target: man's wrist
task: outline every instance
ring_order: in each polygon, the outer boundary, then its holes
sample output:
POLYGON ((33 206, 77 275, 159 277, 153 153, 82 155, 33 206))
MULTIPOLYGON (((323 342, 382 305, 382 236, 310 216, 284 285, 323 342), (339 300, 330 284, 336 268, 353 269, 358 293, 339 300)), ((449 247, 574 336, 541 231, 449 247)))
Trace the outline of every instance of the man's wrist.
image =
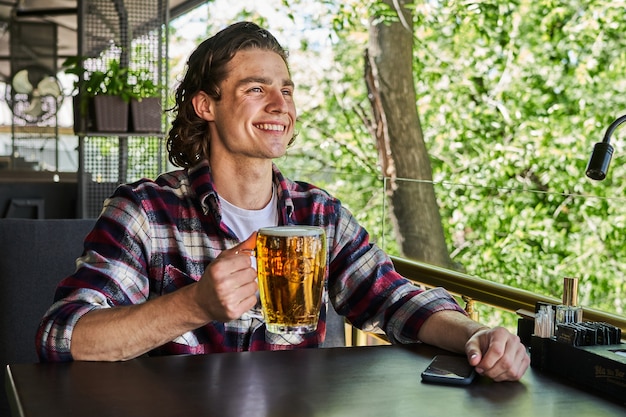
POLYGON ((470 330, 468 340, 470 339, 478 333, 484 331, 492 330, 491 329, 491 327, 477 323, 477 325, 471 329, 470 330))

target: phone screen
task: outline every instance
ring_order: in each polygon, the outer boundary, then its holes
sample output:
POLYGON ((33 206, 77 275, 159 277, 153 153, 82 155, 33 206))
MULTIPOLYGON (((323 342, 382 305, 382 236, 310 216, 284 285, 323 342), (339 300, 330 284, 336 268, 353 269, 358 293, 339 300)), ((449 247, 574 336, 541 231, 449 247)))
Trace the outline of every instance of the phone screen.
POLYGON ((470 365, 464 356, 442 355, 436 355, 426 369, 421 374, 423 381, 429 382, 466 385, 471 383, 474 378, 475 374, 474 368, 470 365))

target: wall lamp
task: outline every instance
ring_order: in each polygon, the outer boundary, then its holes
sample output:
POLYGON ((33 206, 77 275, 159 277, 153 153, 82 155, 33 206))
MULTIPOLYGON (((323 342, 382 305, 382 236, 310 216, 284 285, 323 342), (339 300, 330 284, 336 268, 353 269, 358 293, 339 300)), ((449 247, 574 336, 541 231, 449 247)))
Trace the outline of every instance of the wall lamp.
POLYGON ((602 141, 595 144, 594 148, 586 169, 586 174, 589 178, 600 181, 605 179, 613 152, 613 148, 610 144, 610 138, 616 128, 623 123, 626 122, 626 114, 617 119, 608 127, 606 132, 602 141))

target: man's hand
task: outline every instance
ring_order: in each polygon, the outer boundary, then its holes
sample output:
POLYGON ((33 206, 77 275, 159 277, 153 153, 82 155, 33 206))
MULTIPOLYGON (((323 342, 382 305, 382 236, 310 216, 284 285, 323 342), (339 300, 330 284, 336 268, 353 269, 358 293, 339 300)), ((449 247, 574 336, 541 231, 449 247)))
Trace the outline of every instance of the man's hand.
POLYGON ((114 361, 131 359, 141 355, 213 320, 228 321, 238 318, 255 305, 257 287, 255 270, 251 265, 251 252, 255 246, 256 232, 250 238, 233 248, 223 251, 206 269, 198 282, 142 303, 121 307, 93 309, 79 319, 72 334, 71 353, 75 360, 99 360, 114 361))
POLYGON ((496 381, 517 381, 522 377, 530 364, 530 360, 525 347, 520 341, 519 337, 513 334, 501 327, 497 327, 492 329, 486 328, 482 328, 475 332, 466 343, 465 348, 469 363, 474 366, 478 374, 487 376, 496 381))
POLYGON ((198 284, 197 293, 197 302, 207 314, 207 319, 225 322, 239 318, 256 304, 257 299, 256 295, 258 288, 256 280, 257 274, 255 269, 251 265, 250 254, 255 247, 256 233, 253 233, 247 240, 232 248, 224 251, 206 268, 198 284))
POLYGON ((469 362, 479 374, 489 377, 496 381, 517 381, 522 377, 530 364, 530 360, 525 347, 520 341, 519 337, 511 333, 503 327, 497 327, 492 329, 482 325, 457 311, 445 310, 433 314, 423 323, 417 338, 423 342, 448 350, 466 354, 469 362))

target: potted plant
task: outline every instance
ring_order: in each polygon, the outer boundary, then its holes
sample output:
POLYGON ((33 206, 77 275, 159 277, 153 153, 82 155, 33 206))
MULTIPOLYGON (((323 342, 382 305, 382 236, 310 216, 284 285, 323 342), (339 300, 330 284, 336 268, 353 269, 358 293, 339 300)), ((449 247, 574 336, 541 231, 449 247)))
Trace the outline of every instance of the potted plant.
POLYGON ((90 131, 99 132, 126 132, 128 128, 129 103, 133 95, 133 90, 129 82, 129 69, 121 67, 117 60, 109 61, 106 70, 87 70, 84 66, 84 60, 79 57, 70 57, 64 63, 65 72, 79 77, 74 86, 78 91, 74 98, 75 132, 82 132, 90 131))
POLYGON ((162 110, 161 101, 162 87, 153 80, 154 75, 146 69, 131 71, 129 75, 129 83, 132 89, 132 95, 130 101, 130 131, 134 132, 149 133, 158 133, 162 131, 162 110))

